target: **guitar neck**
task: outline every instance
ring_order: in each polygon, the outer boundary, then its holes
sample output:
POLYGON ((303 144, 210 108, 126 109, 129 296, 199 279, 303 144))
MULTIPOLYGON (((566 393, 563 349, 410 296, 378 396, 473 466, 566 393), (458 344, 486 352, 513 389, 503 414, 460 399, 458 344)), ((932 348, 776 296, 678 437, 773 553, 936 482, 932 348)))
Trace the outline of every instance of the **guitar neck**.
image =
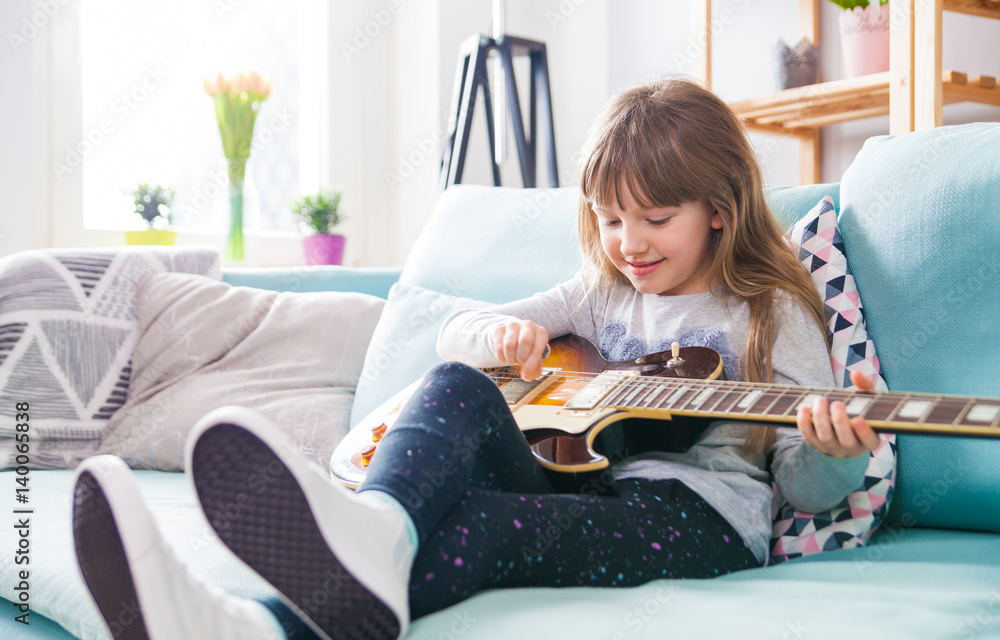
POLYGON ((651 415, 661 412, 665 414, 720 419, 775 423, 795 423, 798 407, 811 406, 816 397, 825 397, 830 401, 844 402, 849 417, 862 416, 878 431, 993 437, 1000 437, 1000 399, 914 393, 888 392, 867 393, 854 390, 709 380, 672 379, 634 376, 623 377, 622 381, 616 385, 599 401, 601 405, 651 415))

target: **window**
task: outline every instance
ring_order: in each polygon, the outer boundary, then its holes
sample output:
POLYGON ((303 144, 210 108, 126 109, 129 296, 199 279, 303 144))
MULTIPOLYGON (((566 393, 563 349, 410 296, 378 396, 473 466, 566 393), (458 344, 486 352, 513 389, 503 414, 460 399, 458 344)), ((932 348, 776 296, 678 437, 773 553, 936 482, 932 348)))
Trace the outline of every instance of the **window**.
POLYGON ((321 1, 281 2, 277 0, 173 0, 168 3, 103 0, 80 4, 83 136, 77 149, 67 148, 64 153, 82 156, 84 227, 91 229, 125 229, 143 226, 124 191, 144 182, 173 185, 175 194, 172 210, 174 225, 185 229, 224 231, 229 214, 225 164, 212 100, 205 93, 201 81, 218 73, 257 70, 271 80, 272 91, 257 117, 248 176, 259 206, 249 205, 244 223, 246 229, 295 231, 297 224, 286 208, 289 199, 316 187, 319 168, 310 155, 319 139, 319 110, 306 103, 320 93, 300 87, 323 50, 321 41, 321 1))

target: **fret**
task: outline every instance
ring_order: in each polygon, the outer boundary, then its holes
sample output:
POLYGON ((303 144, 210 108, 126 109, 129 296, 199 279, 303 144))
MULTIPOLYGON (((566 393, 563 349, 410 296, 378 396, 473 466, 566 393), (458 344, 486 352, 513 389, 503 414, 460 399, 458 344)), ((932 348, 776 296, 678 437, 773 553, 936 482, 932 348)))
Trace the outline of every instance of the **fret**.
POLYGON ((750 407, 746 413, 760 415, 764 415, 766 410, 774 401, 776 392, 779 396, 781 392, 773 389, 764 389, 762 394, 758 398, 756 402, 750 407))
POLYGON ((955 426, 958 426, 968 411, 975 403, 975 398, 970 398, 965 405, 953 422, 951 424, 955 426))
POLYGON ((786 393, 786 390, 779 390, 777 394, 767 407, 761 412, 766 415, 770 415, 771 410, 786 393))
POLYGON ((867 394, 854 394, 845 405, 846 411, 849 416, 863 416, 866 410, 871 406, 874 396, 867 394))
POLYGON ((897 405, 893 411, 886 417, 886 422, 891 422, 900 411, 906 405, 910 398, 912 394, 908 392, 903 398, 897 405))
POLYGON ((734 392, 727 389, 723 388, 719 390, 720 396, 708 411, 715 412, 723 410, 719 408, 728 395, 734 392))
POLYGON ((646 390, 641 382, 636 383, 634 382, 628 386, 630 387, 630 392, 623 397, 620 406, 634 406, 634 401, 636 397, 646 390))
POLYGON ((656 385, 654 388, 655 392, 649 396, 648 400, 645 406, 650 408, 654 408, 658 409, 662 408, 662 404, 670 394, 670 388, 666 385, 656 385))
POLYGON ((807 390, 801 390, 797 389, 799 392, 781 415, 784 416, 788 416, 793 409, 797 414, 798 408, 801 404, 802 400, 808 395, 809 395, 807 390))
POLYGON ((888 416, 892 415, 899 405, 899 400, 895 397, 887 397, 886 395, 880 394, 870 403, 867 410, 862 417, 871 422, 878 422, 887 421, 888 416))
POLYGON ((924 422, 928 424, 937 424, 944 425, 955 424, 955 422, 963 413, 964 408, 971 405, 968 401, 944 396, 940 396, 930 414, 924 418, 924 422))
POLYGON ((924 397, 908 395, 900 405, 894 416, 890 418, 892 421, 910 423, 921 423, 933 408, 935 401, 924 397))
POLYGON ((804 395, 796 408, 796 413, 801 407, 806 407, 811 410, 815 403, 815 400, 821 397, 824 397, 824 394, 815 392, 813 389, 809 389, 804 395))
POLYGON ((769 415, 786 416, 789 410, 794 407, 801 396, 801 392, 796 389, 787 391, 777 398, 773 405, 769 409, 769 415))
POLYGON ((999 412, 997 416, 993 421, 990 426, 991 429, 996 429, 1000 428, 1000 414, 999 412))
POLYGON ((749 393, 752 393, 752 389, 748 390, 745 388, 733 390, 725 399, 726 403, 724 409, 721 402, 720 405, 720 410, 726 413, 732 413, 749 393))
POLYGON ((977 401, 970 409, 966 415, 964 422, 976 422, 988 424, 992 424, 996 418, 1000 417, 1000 404, 995 404, 977 399, 977 401))
POLYGON ((688 405, 699 411, 701 407, 717 390, 709 386, 699 390, 695 396, 690 400, 688 405))
POLYGON ((832 389, 824 394, 831 405, 834 402, 842 402, 846 408, 847 400, 855 396, 855 390, 841 388, 837 389, 832 389))
POLYGON ((635 406, 640 407, 651 407, 653 399, 655 398, 663 392, 663 385, 652 384, 652 382, 648 382, 643 385, 645 393, 640 394, 638 398, 635 401, 635 406))
POLYGON ((697 392, 697 390, 691 386, 685 385, 679 389, 677 393, 672 396, 669 406, 672 409, 676 411, 684 411, 690 399, 694 397, 697 392))

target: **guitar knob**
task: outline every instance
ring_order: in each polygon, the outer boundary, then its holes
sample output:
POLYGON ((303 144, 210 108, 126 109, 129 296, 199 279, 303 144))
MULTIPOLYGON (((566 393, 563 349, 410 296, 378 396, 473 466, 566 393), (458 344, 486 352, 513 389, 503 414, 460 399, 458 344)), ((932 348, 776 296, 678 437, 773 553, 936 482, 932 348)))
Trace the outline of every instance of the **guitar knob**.
POLYGON ((671 345, 672 359, 667 362, 666 366, 672 369, 675 369, 683 365, 686 361, 680 357, 680 346, 679 342, 675 341, 671 345))
POLYGON ((369 464, 374 453, 376 449, 376 445, 370 445, 361 450, 362 466, 367 467, 369 464))
POLYGON ((372 442, 376 443, 380 441, 387 429, 387 425, 384 422, 379 425, 371 429, 372 435, 372 442))

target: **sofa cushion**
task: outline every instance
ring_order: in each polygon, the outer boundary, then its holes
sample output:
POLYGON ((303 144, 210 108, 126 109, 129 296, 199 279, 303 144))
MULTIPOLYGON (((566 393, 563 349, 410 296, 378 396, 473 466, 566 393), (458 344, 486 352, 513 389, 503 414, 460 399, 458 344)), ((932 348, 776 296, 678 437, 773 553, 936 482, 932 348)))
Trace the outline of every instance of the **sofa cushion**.
MULTIPOLYGON (((1000 546, 995 535, 974 532, 926 530, 889 525, 876 533, 869 546, 800 558, 775 566, 738 572, 713 579, 659 580, 634 588, 528 588, 491 590, 413 622, 407 640, 542 638, 735 638, 754 640, 785 638, 994 638, 1000 601, 1000 546)), ((72 529, 68 524, 72 505, 73 472, 47 471, 31 475, 35 495, 46 496, 50 506, 37 510, 32 519, 31 630, 39 613, 58 623, 76 636, 89 639, 108 638, 98 611, 87 593, 73 556, 72 529)), ((237 596, 258 598, 274 595, 274 590, 224 547, 203 517, 189 480, 180 474, 137 471, 138 488, 179 559, 210 583, 237 596)), ((9 514, 16 507, 13 491, 0 492, 0 509, 9 514)), ((16 600, 15 580, 0 580, 0 597, 16 600)), ((0 624, 0 637, 24 637, 24 630, 4 636, 13 618, 6 614, 0 624)), ((0 486, 12 486, 14 473, 0 474, 0 486)))
POLYGON ((300 449, 323 467, 347 430, 350 408, 366 348, 385 300, 367 294, 338 292, 286 293, 239 287, 201 277, 181 274, 154 274, 141 280, 138 287, 139 335, 133 359, 133 374, 127 402, 110 420, 98 452, 118 455, 134 468, 176 471, 183 469, 185 440, 191 428, 204 414, 223 405, 234 404, 256 409, 289 432, 300 449))
POLYGON ((401 284, 412 285, 454 296, 465 297, 496 303, 501 303, 528 297, 570 278, 580 269, 581 261, 576 229, 577 190, 568 188, 554 189, 522 189, 458 185, 447 189, 440 197, 433 214, 424 227, 410 252, 399 280, 401 284))
POLYGON ((492 305, 485 302, 443 294, 415 286, 397 283, 390 289, 387 301, 364 357, 364 364, 356 390, 350 423, 354 426, 395 394, 419 378, 431 367, 442 362, 436 351, 437 336, 441 325, 452 312, 467 308, 484 308, 492 305))
MULTIPOLYGON (((209 246, 169 247, 138 246, 83 249, 46 249, 16 253, 0 260, 0 417, 0 435, 8 445, 15 429, 16 404, 27 403, 32 447, 28 465, 37 468, 65 468, 67 458, 93 451, 111 415, 123 404, 131 375, 131 357, 138 333, 135 285, 146 273, 183 272, 219 278, 221 274, 218 250, 209 246)), ((4 446, 0 459, 0 468, 14 466, 13 448, 4 446)))
MULTIPOLYGON (((827 334, 831 351, 831 363, 836 383, 842 387, 851 387, 850 372, 859 371, 869 376, 876 376, 876 390, 887 390, 886 384, 879 374, 879 364, 874 345, 867 334, 862 305, 845 255, 843 242, 837 227, 837 217, 832 197, 826 196, 790 229, 789 238, 791 246, 797 249, 800 261, 808 268, 824 302, 827 316, 827 334)), ((863 483, 834 508, 818 513, 801 512, 783 501, 775 485, 775 506, 772 538, 771 561, 778 562, 803 555, 843 548, 852 548, 864 544, 885 518, 893 494, 895 475, 895 435, 881 434, 879 447, 871 452, 863 483)))
MULTIPOLYGON (((868 140, 844 176, 841 187, 840 227, 865 308, 871 337, 878 345, 883 376, 892 390, 1000 397, 1000 377, 998 373, 1000 298, 997 291, 1000 265, 995 256, 1000 240, 997 205, 1000 200, 1000 125, 993 122, 944 127, 894 137, 880 136, 868 140)), ((895 498, 887 520, 906 524, 1000 531, 1000 440, 901 434, 898 438, 899 465, 895 498)))

